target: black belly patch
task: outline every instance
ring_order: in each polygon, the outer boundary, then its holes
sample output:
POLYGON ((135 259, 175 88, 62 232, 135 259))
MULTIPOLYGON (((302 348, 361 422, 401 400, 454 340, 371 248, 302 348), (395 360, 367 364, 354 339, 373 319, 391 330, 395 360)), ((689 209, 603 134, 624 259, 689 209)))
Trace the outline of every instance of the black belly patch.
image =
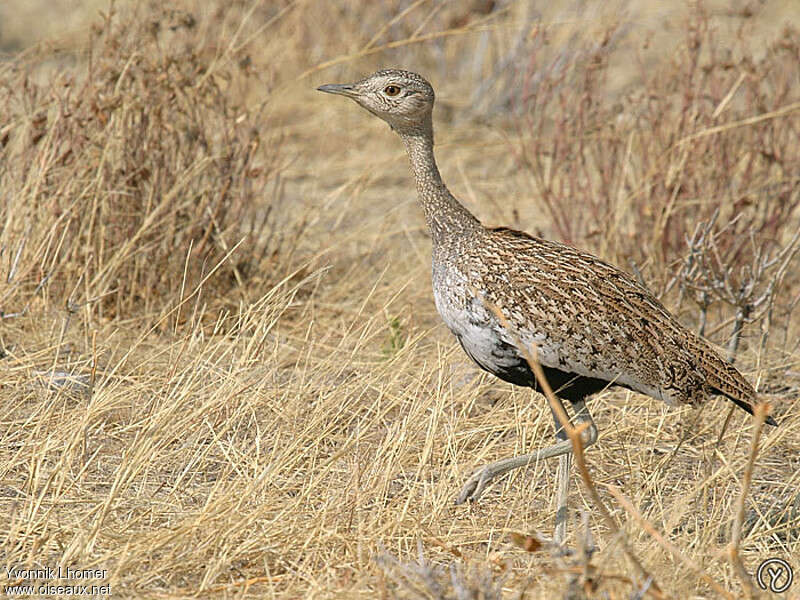
MULTIPOLYGON (((527 361, 521 356, 516 348, 510 344, 499 340, 491 350, 491 355, 494 360, 490 365, 477 360, 464 344, 460 337, 456 336, 465 352, 479 367, 505 381, 520 386, 530 387, 540 392, 542 391, 534 374, 527 361)), ((602 379, 589 377, 542 365, 545 376, 550 386, 560 398, 573 402, 583 399, 606 388, 614 383, 602 379)))

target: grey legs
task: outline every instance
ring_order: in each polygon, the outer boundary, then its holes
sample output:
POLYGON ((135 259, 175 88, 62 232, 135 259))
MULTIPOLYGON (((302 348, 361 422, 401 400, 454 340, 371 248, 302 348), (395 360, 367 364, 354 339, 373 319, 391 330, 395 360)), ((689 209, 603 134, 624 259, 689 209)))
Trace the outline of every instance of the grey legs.
MULTIPOLYGON (((499 476, 510 471, 547 458, 559 457, 556 497, 557 501, 556 525, 554 537, 554 542, 559 545, 563 544, 566 536, 567 504, 569 485, 569 476, 572 454, 572 445, 554 413, 557 443, 529 454, 503 459, 487 465, 477 470, 466 482, 456 499, 456 504, 461 504, 467 500, 474 501, 478 499, 490 481, 499 476)), ((584 448, 594 444, 597 438, 597 429, 584 401, 580 400, 572 403, 576 413, 573 419, 575 423, 589 422, 589 426, 583 435, 584 448)))
MULTIPOLYGON (((556 545, 562 546, 566 539, 566 529, 568 517, 568 500, 570 471, 572 459, 572 446, 554 411, 553 414, 556 436, 561 440, 570 444, 570 451, 560 455, 557 471, 557 484, 556 497, 557 501, 556 524, 553 540, 556 545)), ((583 432, 582 439, 584 449, 595 443, 598 436, 597 428, 583 400, 572 403, 576 412, 573 418, 574 424, 589 423, 588 428, 583 432)))

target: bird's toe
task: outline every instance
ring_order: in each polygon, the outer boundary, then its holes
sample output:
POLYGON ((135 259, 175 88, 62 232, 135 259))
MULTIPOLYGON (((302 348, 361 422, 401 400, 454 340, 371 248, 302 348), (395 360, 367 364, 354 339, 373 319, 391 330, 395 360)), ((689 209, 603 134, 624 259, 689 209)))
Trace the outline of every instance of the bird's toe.
POLYGON ((467 481, 462 488, 455 501, 455 504, 462 504, 468 500, 472 502, 477 500, 483 492, 489 480, 487 469, 484 467, 475 472, 467 481))

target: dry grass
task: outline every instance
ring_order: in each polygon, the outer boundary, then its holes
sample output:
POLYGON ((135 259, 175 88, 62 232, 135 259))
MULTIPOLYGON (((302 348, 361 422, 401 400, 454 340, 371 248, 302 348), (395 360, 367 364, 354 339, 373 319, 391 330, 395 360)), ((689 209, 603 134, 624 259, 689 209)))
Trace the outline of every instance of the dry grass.
MULTIPOLYGON (((55 41, 26 46, 25 12, 5 21, 0 47, 15 51, 0 67, 0 507, 0 556, 6 568, 104 568, 114 597, 181 597, 700 598, 759 593, 747 577, 765 557, 800 557, 800 275, 795 234, 800 227, 798 33, 792 2, 709 3, 699 12, 648 3, 590 3, 580 11, 558 6, 538 14, 533 3, 343 2, 183 2, 165 13, 157 4, 88 10, 55 41), (585 486, 574 485, 570 503, 589 523, 570 522, 575 557, 553 558, 536 541, 553 530, 553 463, 536 464, 495 483, 476 506, 455 507, 452 500, 466 477, 482 463, 551 443, 552 425, 546 401, 482 375, 468 363, 436 317, 429 286, 429 243, 399 144, 383 125, 350 105, 314 95, 317 84, 350 79, 383 64, 404 66, 429 74, 441 96, 436 116, 440 163, 451 188, 483 219, 571 240, 635 270, 685 321, 728 349, 770 402, 780 428, 764 430, 755 447, 756 422, 737 411, 729 420, 724 400, 698 410, 669 409, 641 396, 613 390, 591 401, 601 438, 585 455, 585 473, 620 532, 614 535, 585 486), (624 548, 646 573, 635 572, 624 548)), ((37 31, 63 31, 44 15, 37 31)), ((22 583, 4 571, 3 586, 22 583)))

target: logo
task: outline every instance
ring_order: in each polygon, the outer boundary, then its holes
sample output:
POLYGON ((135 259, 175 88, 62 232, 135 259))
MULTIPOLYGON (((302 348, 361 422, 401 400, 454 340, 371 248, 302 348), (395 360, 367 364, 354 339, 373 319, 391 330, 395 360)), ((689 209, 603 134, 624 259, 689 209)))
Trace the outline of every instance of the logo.
POLYGON ((787 591, 793 582, 793 572, 791 567, 787 561, 779 558, 770 558, 765 560, 760 564, 756 573, 756 579, 759 586, 762 590, 770 590, 771 592, 779 594, 787 591))

